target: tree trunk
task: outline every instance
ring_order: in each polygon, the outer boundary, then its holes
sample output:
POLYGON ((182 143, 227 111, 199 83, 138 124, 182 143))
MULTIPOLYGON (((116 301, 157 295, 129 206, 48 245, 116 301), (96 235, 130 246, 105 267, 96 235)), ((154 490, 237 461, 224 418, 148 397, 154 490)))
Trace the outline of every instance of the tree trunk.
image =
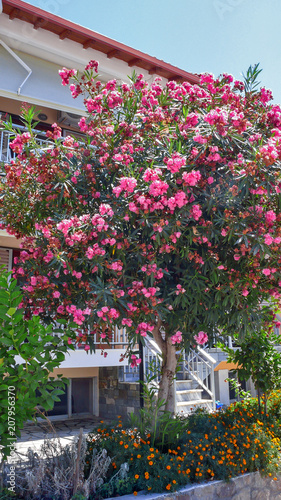
POLYGON ((171 412, 169 413, 174 414, 175 409, 174 382, 177 364, 176 346, 172 344, 169 337, 163 338, 163 337, 160 331, 162 324, 160 319, 158 323, 153 332, 154 338, 160 349, 161 349, 163 360, 162 359, 161 378, 159 384, 158 399, 158 403, 163 402, 163 406, 161 410, 171 412))
POLYGON ((176 350, 175 346, 170 343, 168 338, 167 344, 166 355, 167 356, 163 356, 163 363, 161 373, 161 379, 159 384, 158 401, 165 400, 165 405, 163 409, 170 412, 170 413, 174 414, 175 410, 174 382, 177 364, 177 359, 176 350))

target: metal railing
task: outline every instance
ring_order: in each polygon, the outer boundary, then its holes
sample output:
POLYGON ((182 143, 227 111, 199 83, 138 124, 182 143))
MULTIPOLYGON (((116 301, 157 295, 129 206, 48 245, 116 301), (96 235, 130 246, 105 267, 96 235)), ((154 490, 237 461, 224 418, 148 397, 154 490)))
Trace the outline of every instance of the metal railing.
POLYGON ((126 348, 128 345, 128 339, 127 334, 125 328, 120 329, 114 326, 111 337, 109 339, 109 343, 96 334, 95 333, 93 337, 95 345, 97 349, 103 348, 101 347, 104 346, 104 348, 117 349, 126 348))
POLYGON ((10 132, 5 130, 1 130, 0 133, 0 162, 10 163, 12 159, 15 159, 16 155, 14 151, 10 148, 10 144, 15 136, 10 132))
MULTIPOLYGON (((143 363, 144 379, 146 383, 153 376, 155 376, 154 381, 154 385, 157 386, 160 379, 161 366, 162 364, 161 352, 157 345, 155 341, 148 336, 145 341, 145 345, 143 351, 143 363)), ((120 368, 119 379, 122 382, 139 382, 140 377, 140 373, 139 366, 132 367, 129 365, 120 368)))
MULTIPOLYGON (((0 162, 9 163, 16 158, 17 154, 11 149, 10 144, 15 139, 15 134, 7 130, 0 130, 0 162)), ((47 140, 45 136, 44 132, 35 131, 36 133, 41 135, 36 137, 36 143, 43 148, 48 147, 54 144, 53 141, 47 140)), ((15 128, 21 131, 26 131, 25 127, 16 124, 15 128)))
POLYGON ((215 396, 214 367, 216 360, 205 351, 198 347, 197 351, 190 349, 190 353, 186 354, 183 360, 183 371, 185 371, 197 382, 200 387, 206 391, 212 400, 213 411, 216 407, 215 396))

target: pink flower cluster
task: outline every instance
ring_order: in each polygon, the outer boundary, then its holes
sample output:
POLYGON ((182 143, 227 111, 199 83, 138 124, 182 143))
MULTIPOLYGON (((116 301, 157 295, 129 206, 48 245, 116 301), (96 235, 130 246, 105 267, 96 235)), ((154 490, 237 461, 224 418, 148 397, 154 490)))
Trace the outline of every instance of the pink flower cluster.
POLYGON ((192 171, 188 173, 186 172, 183 173, 182 177, 184 181, 184 184, 188 186, 196 186, 200 180, 201 178, 201 173, 198 171, 192 170, 192 171))
POLYGON ((106 252, 104 249, 100 248, 98 244, 96 242, 92 247, 88 247, 86 254, 87 258, 91 260, 92 259, 96 256, 100 255, 101 256, 105 254, 106 252))
POLYGON ((111 91, 108 96, 107 99, 107 104, 109 108, 113 109, 122 104, 123 100, 123 99, 120 93, 116 91, 111 91))
POLYGON ((49 249, 46 255, 46 256, 43 257, 44 262, 48 263, 53 259, 54 255, 49 249))
POLYGON ((122 192, 125 192, 125 196, 129 195, 127 194, 129 193, 133 193, 135 188, 137 184, 137 180, 135 178, 127 177, 123 177, 120 179, 120 183, 119 186, 113 188, 113 192, 116 196, 118 198, 122 192))
POLYGON ((163 271, 161 268, 157 269, 157 265, 155 264, 148 264, 150 265, 146 265, 141 268, 141 271, 145 272, 147 276, 151 276, 149 275, 154 274, 154 278, 157 279, 157 280, 162 278, 163 276, 163 271))
POLYGON ((110 205, 102 203, 99 208, 99 212, 102 216, 106 215, 110 217, 111 217, 115 214, 114 213, 110 205))
POLYGON ((177 331, 174 335, 171 336, 171 340, 172 344, 178 344, 176 343, 180 344, 182 340, 182 333, 181 331, 177 331))
MULTIPOLYGON (((90 217, 87 213, 84 215, 79 217, 75 216, 69 219, 65 219, 61 221, 61 222, 56 225, 57 229, 63 233, 65 237, 66 237, 70 229, 73 229, 78 228, 83 225, 89 221, 90 217)), ((40 225, 35 226, 40 230, 42 230, 44 226, 40 225)))
POLYGON ((174 212, 177 207, 181 208, 187 204, 188 203, 188 199, 186 195, 183 191, 179 190, 175 195, 176 196, 171 197, 167 200, 163 200, 167 206, 168 206, 172 213, 173 212, 174 212))
POLYGON ((177 243, 177 241, 180 237, 183 234, 179 231, 176 232, 171 235, 170 234, 170 239, 171 239, 173 243, 177 243))
POLYGON ((202 210, 201 210, 199 205, 195 204, 196 205, 193 205, 190 211, 190 216, 194 218, 197 222, 199 220, 202 215, 202 210))
MULTIPOLYGON (((88 307, 84 310, 78 308, 74 305, 70 305, 72 306, 66 306, 65 311, 72 315, 73 315, 73 320, 76 324, 81 325, 82 325, 85 320, 85 316, 91 314, 91 310, 88 307)), ((63 313, 63 306, 59 306, 60 310, 57 312, 63 313)))
POLYGON ((166 193, 169 187, 168 183, 165 182, 160 180, 154 180, 150 186, 149 190, 149 194, 156 197, 156 196, 160 196, 166 193))
POLYGON ((30 141, 31 137, 30 133, 28 132, 24 132, 23 134, 19 135, 18 134, 12 142, 10 142, 10 147, 16 154, 20 154, 21 153, 23 149, 23 145, 28 143, 30 141))
POLYGON ((70 69, 70 70, 64 67, 59 72, 59 74, 62 80, 62 85, 66 86, 67 85, 69 84, 69 79, 75 75, 76 75, 77 71, 74 69, 70 69))
POLYGON ((86 106, 89 113, 91 113, 95 112, 101 114, 103 110, 102 104, 103 96, 99 94, 100 95, 95 96, 95 98, 90 98, 85 101, 86 106))
POLYGON ((186 116, 185 123, 186 127, 191 128, 195 127, 197 125, 198 121, 198 117, 196 113, 191 113, 186 116))
POLYGON ((140 323, 139 323, 136 329, 136 334, 140 335, 144 337, 148 336, 147 335, 147 332, 151 332, 154 330, 154 326, 149 324, 150 323, 142 322, 140 323))
POLYGON ((116 261, 109 265, 109 268, 115 271, 122 271, 123 267, 123 265, 121 261, 116 261))
POLYGON ((122 325, 125 326, 131 327, 133 323, 132 319, 124 318, 122 320, 122 325))
POLYGON ((194 340, 195 340, 197 344, 201 345, 205 344, 208 340, 208 335, 203 331, 199 331, 197 335, 194 336, 194 340))
POLYGON ((159 180, 159 175, 163 174, 159 168, 152 169, 148 168, 149 169, 146 169, 143 175, 143 178, 145 182, 150 182, 155 180, 159 180))
POLYGON ((279 245, 281 242, 281 237, 278 237, 274 238, 268 233, 264 235, 264 241, 266 245, 272 245, 270 244, 274 243, 279 245))
POLYGON ((91 60, 85 67, 85 71, 87 71, 93 69, 97 74, 98 70, 98 67, 99 63, 97 61, 93 60, 91 60))
POLYGON ((136 367, 141 363, 141 359, 137 358, 137 356, 133 354, 131 356, 131 361, 130 365, 133 369, 133 367, 136 367))
POLYGON ((120 314, 115 308, 110 308, 106 306, 103 307, 97 311, 97 316, 106 322, 112 323, 112 320, 115 320, 119 318, 120 314))
POLYGON ((179 284, 176 286, 177 289, 175 293, 177 294, 175 295, 183 294, 187 291, 179 284))
POLYGON ((262 270, 262 274, 264 274, 264 276, 270 276, 270 275, 275 273, 278 270, 275 268, 265 268, 262 270))
POLYGON ((179 153, 174 153, 171 158, 164 158, 164 162, 167 166, 168 170, 169 170, 173 173, 177 173, 182 167, 186 165, 186 158, 181 156, 179 153))
POLYGON ((145 288, 145 287, 141 289, 141 291, 146 298, 154 297, 157 292, 157 288, 153 287, 145 288))
POLYGON ((213 109, 208 113, 204 116, 204 121, 208 122, 211 126, 215 125, 216 126, 224 126, 227 124, 228 120, 228 116, 226 111, 219 108, 215 108, 217 109, 213 109))
POLYGON ((267 224, 272 225, 273 223, 276 219, 276 215, 274 211, 272 210, 265 212, 265 219, 267 224))

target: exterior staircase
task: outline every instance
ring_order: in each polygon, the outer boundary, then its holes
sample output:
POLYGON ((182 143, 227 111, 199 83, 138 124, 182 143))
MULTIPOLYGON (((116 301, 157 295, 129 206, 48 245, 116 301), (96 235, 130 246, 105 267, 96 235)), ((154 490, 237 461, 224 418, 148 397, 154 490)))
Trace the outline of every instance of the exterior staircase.
MULTIPOLYGON (((204 408, 210 411, 216 410, 214 379, 214 366, 216 362, 206 351, 198 347, 196 351, 191 349, 189 353, 183 353, 181 362, 174 381, 175 401, 175 414, 188 414, 198 408, 204 408)), ((151 362, 159 366, 161 365, 161 353, 157 345, 153 340, 149 339, 146 343, 145 354, 144 358, 145 364, 144 370, 147 374, 147 369, 151 362)))
POLYGON ((204 391, 194 380, 190 379, 184 380, 176 380, 176 414, 187 414, 199 407, 201 408, 205 408, 209 411, 213 411, 213 400, 210 398, 204 398, 204 391))

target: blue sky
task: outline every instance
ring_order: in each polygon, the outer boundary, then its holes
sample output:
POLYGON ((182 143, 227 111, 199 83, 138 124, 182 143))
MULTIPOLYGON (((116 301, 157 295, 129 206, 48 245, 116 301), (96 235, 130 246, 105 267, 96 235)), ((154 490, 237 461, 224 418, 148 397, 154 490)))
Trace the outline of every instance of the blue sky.
POLYGON ((225 72, 233 74, 236 78, 241 79, 241 73, 246 71, 250 64, 259 63, 263 70, 261 77, 262 85, 272 90, 275 103, 281 103, 281 0, 275 0, 79 0, 34 0, 29 3, 121 42, 172 64, 190 72, 210 72, 216 75, 225 72))

